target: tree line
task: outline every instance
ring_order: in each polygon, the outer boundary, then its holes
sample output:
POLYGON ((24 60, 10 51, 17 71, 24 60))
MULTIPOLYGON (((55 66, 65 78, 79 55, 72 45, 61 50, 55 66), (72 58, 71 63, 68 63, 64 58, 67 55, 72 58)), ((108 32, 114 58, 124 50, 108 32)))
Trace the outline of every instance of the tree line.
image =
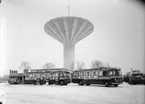
MULTIPOLYGON (((105 65, 102 61, 96 60, 95 60, 91 62, 91 68, 95 68, 106 67, 110 67, 109 63, 105 63, 105 65)), ((29 61, 23 61, 19 67, 19 69, 24 70, 25 69, 29 69, 27 70, 31 69, 31 65, 29 61)), ((41 67, 44 69, 51 69, 55 68, 55 64, 51 62, 47 63, 46 63, 41 67)), ((85 63, 82 61, 77 61, 76 64, 76 69, 79 70, 86 68, 85 67, 85 63)))

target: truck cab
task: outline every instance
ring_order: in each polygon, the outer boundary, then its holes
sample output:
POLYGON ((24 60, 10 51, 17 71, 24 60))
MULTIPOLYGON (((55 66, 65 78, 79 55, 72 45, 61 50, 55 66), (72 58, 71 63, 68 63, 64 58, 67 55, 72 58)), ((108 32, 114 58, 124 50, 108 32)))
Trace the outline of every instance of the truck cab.
POLYGON ((9 78, 8 83, 13 84, 20 84, 24 83, 25 75, 24 74, 16 73, 18 74, 9 75, 9 78))
POLYGON ((51 77, 49 80, 49 86, 50 84, 63 85, 68 85, 66 84, 70 83, 70 72, 66 71, 54 71, 56 72, 52 72, 51 77))
POLYGON ((131 74, 129 78, 129 82, 128 83, 132 85, 139 84, 145 84, 145 78, 142 73, 136 73, 138 74, 134 73, 132 74, 131 74))

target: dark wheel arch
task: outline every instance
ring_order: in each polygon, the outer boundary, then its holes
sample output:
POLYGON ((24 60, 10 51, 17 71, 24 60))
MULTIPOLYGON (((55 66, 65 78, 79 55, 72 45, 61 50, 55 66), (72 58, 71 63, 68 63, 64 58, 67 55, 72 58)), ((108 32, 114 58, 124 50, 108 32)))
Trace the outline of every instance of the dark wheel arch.
POLYGON ((114 87, 118 87, 118 84, 117 84, 115 85, 114 86, 114 87))
POLYGON ((84 81, 82 80, 80 80, 78 84, 80 85, 84 85, 84 81))
POLYGON ((110 85, 108 81, 105 82, 105 87, 109 87, 110 85))

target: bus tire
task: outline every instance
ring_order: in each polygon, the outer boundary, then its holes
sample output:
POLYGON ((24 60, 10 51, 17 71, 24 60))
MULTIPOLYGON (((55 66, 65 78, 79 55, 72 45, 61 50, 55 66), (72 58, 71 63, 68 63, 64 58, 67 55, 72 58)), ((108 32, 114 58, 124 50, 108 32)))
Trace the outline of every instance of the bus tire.
POLYGON ((43 85, 45 83, 40 82, 40 85, 43 85))
POLYGON ((109 87, 109 83, 107 82, 105 82, 105 87, 109 87))
POLYGON ((85 85, 89 86, 91 84, 88 83, 85 85))
POLYGON ((114 85, 114 87, 118 87, 118 85, 114 85))
POLYGON ((49 80, 47 83, 49 86, 51 84, 49 80))
POLYGON ((132 85, 133 85, 132 81, 130 79, 129 84, 132 85))
POLYGON ((64 81, 60 81, 60 85, 64 85, 64 81))
POLYGON ((83 81, 79 81, 79 85, 84 85, 83 81))
POLYGON ((36 81, 35 85, 40 85, 40 82, 36 81))

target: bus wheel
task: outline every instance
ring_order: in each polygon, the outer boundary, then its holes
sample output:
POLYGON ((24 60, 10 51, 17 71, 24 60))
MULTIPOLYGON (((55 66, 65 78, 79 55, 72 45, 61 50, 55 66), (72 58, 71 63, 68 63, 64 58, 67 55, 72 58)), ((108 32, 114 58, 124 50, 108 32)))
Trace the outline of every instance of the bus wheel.
POLYGON ((107 82, 105 82, 105 86, 108 87, 109 87, 109 83, 107 82))
POLYGON ((114 87, 118 87, 118 85, 114 85, 114 87))
POLYGON ((89 86, 91 84, 88 83, 85 85, 89 86))
POLYGON ((51 84, 49 80, 47 83, 49 86, 51 84))
POLYGON ((40 85, 40 82, 36 82, 36 85, 40 85))
POLYGON ((40 85, 43 85, 45 83, 41 83, 40 81, 40 85))
POLYGON ((129 84, 132 85, 133 84, 132 81, 129 81, 129 84))
POLYGON ((60 81, 60 85, 64 85, 64 81, 60 81))
POLYGON ((79 85, 84 85, 83 81, 79 81, 79 85))

